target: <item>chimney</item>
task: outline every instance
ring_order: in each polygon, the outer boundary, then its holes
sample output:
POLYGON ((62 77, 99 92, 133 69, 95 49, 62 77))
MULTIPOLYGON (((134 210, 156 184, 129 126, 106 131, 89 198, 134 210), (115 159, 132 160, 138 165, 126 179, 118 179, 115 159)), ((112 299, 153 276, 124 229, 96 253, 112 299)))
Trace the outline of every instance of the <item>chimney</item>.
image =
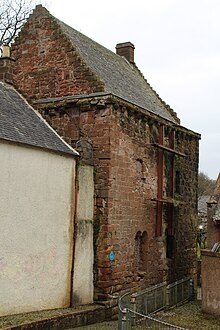
POLYGON ((133 64, 134 62, 134 51, 135 47, 134 46, 131 42, 126 42, 124 43, 120 43, 116 45, 116 54, 117 54, 126 58, 129 62, 133 64))
POLYGON ((10 56, 10 47, 5 45, 2 49, 2 55, 0 58, 0 81, 2 81, 6 82, 10 84, 13 84, 14 70, 14 64, 15 60, 10 56))

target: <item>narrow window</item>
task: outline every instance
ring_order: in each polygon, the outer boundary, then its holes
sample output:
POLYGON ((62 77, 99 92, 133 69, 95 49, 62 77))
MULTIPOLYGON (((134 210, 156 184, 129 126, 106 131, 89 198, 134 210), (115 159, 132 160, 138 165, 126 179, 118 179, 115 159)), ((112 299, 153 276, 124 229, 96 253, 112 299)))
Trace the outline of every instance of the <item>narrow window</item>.
POLYGON ((147 233, 148 232, 144 231, 141 237, 140 255, 141 261, 141 266, 143 271, 146 271, 147 269, 147 233))
POLYGON ((167 249, 166 253, 167 257, 168 258, 172 259, 174 255, 174 236, 172 235, 167 234, 167 249))
POLYGON ((135 259, 136 269, 137 271, 140 270, 141 260, 141 256, 140 252, 141 248, 141 233, 142 232, 138 231, 135 238, 135 259))
POLYGON ((174 208, 173 204, 170 204, 166 206, 166 217, 167 221, 166 238, 166 256, 171 259, 174 257, 175 243, 175 238, 174 231, 175 233, 174 226, 174 218, 175 220, 174 212, 174 208))
POLYGON ((145 231, 144 230, 143 234, 139 231, 138 231, 135 238, 135 252, 136 266, 136 270, 138 271, 142 271, 146 272, 147 270, 147 232, 145 231))
POLYGON ((175 192, 178 194, 180 194, 180 171, 176 171, 175 176, 175 192))

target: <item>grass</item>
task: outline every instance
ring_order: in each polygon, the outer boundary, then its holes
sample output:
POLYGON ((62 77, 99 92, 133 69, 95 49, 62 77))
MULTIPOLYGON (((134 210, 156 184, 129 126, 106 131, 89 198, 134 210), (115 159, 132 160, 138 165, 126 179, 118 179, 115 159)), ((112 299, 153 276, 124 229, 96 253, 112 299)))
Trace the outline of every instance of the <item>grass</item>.
POLYGON ((192 330, 202 330, 206 329, 211 330, 211 329, 220 330, 220 319, 218 319, 202 312, 201 307, 201 302, 199 301, 193 301, 175 308, 169 311, 163 312, 158 313, 158 316, 165 321, 169 323, 173 324, 192 330))
MULTIPOLYGON (((180 306, 168 311, 163 311, 158 313, 157 316, 164 321, 171 324, 183 327, 190 330, 220 330, 220 319, 217 319, 214 317, 203 313, 201 309, 201 302, 193 301, 180 306)), ((106 322, 72 329, 67 330, 113 330, 117 329, 117 322, 106 322)), ((131 328, 134 329, 136 328, 131 328)))
POLYGON ((118 329, 118 322, 116 321, 108 321, 110 322, 105 322, 93 324, 94 325, 83 326, 75 328, 67 329, 68 330, 114 330, 118 329))
MULTIPOLYGON (((158 313, 157 316, 161 319, 168 323, 174 324, 191 330, 220 330, 220 319, 217 319, 212 316, 202 313, 201 306, 201 302, 193 301, 180 306, 168 311, 163 311, 158 313)), ((51 318, 58 315, 64 315, 70 313, 74 311, 74 309, 57 309, 59 310, 37 312, 24 314, 16 314, 18 315, 0 317, 0 329, 8 328, 8 327, 27 323, 35 320, 51 318)), ((67 330, 115 330, 119 327, 117 321, 107 321, 109 322, 98 323, 91 325, 74 328, 67 330)), ((90 306, 86 307, 88 308, 83 307, 84 310, 92 308, 90 306)))
POLYGON ((21 325, 36 321, 50 319, 59 316, 69 315, 75 312, 79 312, 81 310, 86 311, 95 309, 95 305, 84 305, 82 306, 78 306, 77 308, 73 308, 55 309, 51 310, 39 311, 27 313, 23 313, 5 316, 0 317, 0 329, 10 328, 9 327, 21 325))

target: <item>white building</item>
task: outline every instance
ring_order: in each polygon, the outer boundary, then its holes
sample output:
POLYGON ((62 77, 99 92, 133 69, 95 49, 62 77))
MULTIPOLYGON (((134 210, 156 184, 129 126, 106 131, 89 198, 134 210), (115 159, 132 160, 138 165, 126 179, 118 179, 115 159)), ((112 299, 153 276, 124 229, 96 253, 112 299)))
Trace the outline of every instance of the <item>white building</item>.
POLYGON ((39 310, 66 307, 70 307, 73 296, 77 295, 80 303, 93 302, 92 270, 93 260, 92 233, 92 226, 83 239, 84 243, 82 247, 80 234, 74 242, 74 230, 77 231, 76 218, 80 221, 80 213, 86 208, 90 223, 93 216, 93 172, 91 168, 81 166, 79 172, 79 200, 83 201, 84 192, 86 188, 85 183, 90 185, 84 203, 89 205, 89 212, 87 207, 76 207, 76 186, 75 182, 76 174, 76 160, 78 153, 63 141, 55 132, 12 86, 4 82, 0 82, 0 159, 1 163, 0 178, 0 301, 0 315, 4 315, 39 310), (80 268, 80 261, 88 251, 87 259, 83 259, 84 267, 82 271, 80 268), (72 256, 74 251, 76 257, 72 256))

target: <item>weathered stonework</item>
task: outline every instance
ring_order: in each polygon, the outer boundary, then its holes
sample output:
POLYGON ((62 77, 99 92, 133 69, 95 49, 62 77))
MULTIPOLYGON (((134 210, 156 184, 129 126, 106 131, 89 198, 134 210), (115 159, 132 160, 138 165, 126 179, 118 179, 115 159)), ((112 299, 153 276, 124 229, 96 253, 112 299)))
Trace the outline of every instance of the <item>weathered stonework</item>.
POLYGON ((219 317, 220 313, 220 287, 219 283, 220 269, 220 256, 219 252, 213 252, 209 250, 202 250, 202 268, 201 272, 202 278, 202 309, 204 313, 215 315, 213 316, 219 317))
POLYGON ((103 83, 90 69, 59 29, 56 22, 47 16, 44 11, 38 10, 29 19, 12 49, 12 53, 16 60, 15 68, 16 74, 15 78, 17 87, 32 100, 34 105, 53 128, 72 146, 80 151, 83 161, 94 164, 95 197, 94 202, 94 271, 95 299, 109 299, 112 295, 130 287, 141 288, 167 280, 172 281, 188 275, 195 275, 196 252, 195 248, 196 234, 197 204, 198 143, 200 136, 180 126, 178 120, 173 122, 126 101, 105 91, 103 83), (160 187, 161 196, 157 195, 160 187))
POLYGON ((48 97, 55 97, 68 95, 93 93, 103 91, 103 84, 83 61, 66 37, 62 34, 55 21, 48 17, 45 13, 45 8, 40 8, 30 16, 19 37, 12 48, 12 57, 15 57, 17 61, 16 66, 16 79, 19 83, 17 85, 24 95, 31 99, 36 99, 48 97))
POLYGON ((162 124, 149 115, 140 113, 137 108, 126 107, 123 103, 118 101, 117 106, 111 97, 102 98, 102 107, 97 105, 101 103, 99 98, 81 101, 79 106, 76 101, 66 103, 66 111, 54 101, 54 106, 38 103, 37 107, 44 117, 73 147, 77 147, 77 142, 82 137, 90 142, 94 153, 95 177, 95 210, 94 221, 95 275, 96 299, 103 299, 128 287, 142 288, 165 280, 172 281, 188 275, 195 275, 196 269, 196 257, 195 245, 197 221, 196 204, 197 169, 198 159, 198 136, 183 128, 176 129, 176 138, 178 151, 185 154, 185 157, 175 156, 175 171, 179 171, 179 188, 175 194, 176 204, 174 204, 174 230, 175 244, 172 258, 167 258, 166 238, 165 234, 169 216, 169 204, 164 204, 163 228, 161 236, 155 237, 157 205, 153 200, 157 195, 157 174, 158 150, 150 143, 155 130, 152 126, 152 122, 156 126, 162 124), (140 247, 137 240, 138 235, 142 236, 145 232, 144 257, 140 255, 140 247), (109 255, 112 250, 115 254, 115 261, 110 262, 109 255), (73 136, 69 132, 74 132, 75 140, 73 136))

